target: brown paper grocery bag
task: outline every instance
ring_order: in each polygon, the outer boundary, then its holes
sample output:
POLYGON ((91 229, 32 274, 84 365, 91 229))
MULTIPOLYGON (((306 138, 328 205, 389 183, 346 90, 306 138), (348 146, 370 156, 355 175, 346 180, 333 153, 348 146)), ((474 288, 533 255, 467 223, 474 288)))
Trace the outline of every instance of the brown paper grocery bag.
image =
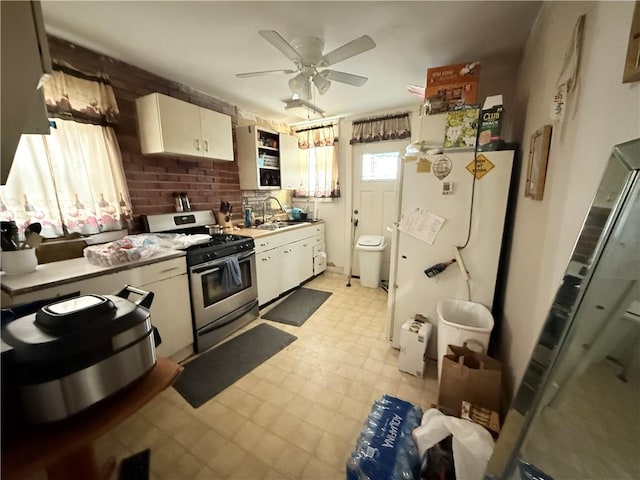
POLYGON ((446 413, 460 417, 463 400, 496 412, 500 412, 501 385, 502 373, 502 363, 483 353, 474 352, 466 347, 449 345, 449 354, 443 356, 443 360, 438 399, 438 406, 446 413))

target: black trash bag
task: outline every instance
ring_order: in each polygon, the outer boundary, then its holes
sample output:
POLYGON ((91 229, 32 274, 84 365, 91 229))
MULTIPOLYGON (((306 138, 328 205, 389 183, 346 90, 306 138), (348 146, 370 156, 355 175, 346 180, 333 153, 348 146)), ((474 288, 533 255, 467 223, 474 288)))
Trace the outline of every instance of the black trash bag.
POLYGON ((420 478, 423 480, 456 480, 455 468, 454 463, 452 447, 452 440, 453 436, 449 435, 438 443, 426 451, 423 456, 421 466, 421 473, 420 478))

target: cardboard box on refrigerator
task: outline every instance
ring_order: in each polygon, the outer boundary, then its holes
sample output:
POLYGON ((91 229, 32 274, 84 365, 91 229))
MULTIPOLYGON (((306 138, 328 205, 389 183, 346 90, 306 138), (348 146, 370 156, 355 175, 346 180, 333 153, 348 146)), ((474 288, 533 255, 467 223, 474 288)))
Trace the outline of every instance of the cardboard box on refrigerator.
POLYGON ((451 110, 462 106, 476 103, 480 66, 478 62, 456 64, 433 68, 428 68, 427 73, 425 92, 425 102, 435 105, 435 109, 430 108, 428 113, 437 113, 441 111, 451 110))
POLYGON ((399 370, 409 373, 418 377, 422 378, 424 374, 425 361, 424 358, 432 328, 431 324, 425 321, 410 319, 402 325, 400 335, 400 351, 398 363, 399 370))

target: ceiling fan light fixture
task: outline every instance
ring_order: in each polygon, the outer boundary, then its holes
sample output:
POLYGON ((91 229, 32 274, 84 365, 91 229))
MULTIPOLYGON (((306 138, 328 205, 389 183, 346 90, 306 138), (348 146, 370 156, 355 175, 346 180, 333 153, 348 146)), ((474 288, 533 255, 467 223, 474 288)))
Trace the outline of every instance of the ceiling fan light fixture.
POLYGON ((331 85, 331 82, 319 74, 315 74, 313 78, 313 82, 316 87, 321 95, 325 94, 329 89, 331 85))
POLYGON ((297 75, 289 80, 288 85, 292 92, 299 95, 299 97, 305 100, 309 100, 311 95, 310 94, 310 87, 308 79, 305 74, 302 72, 297 75))
POLYGON ((310 119, 317 119, 324 118, 324 111, 311 103, 302 99, 293 99, 289 100, 285 100, 285 111, 305 120, 310 119))

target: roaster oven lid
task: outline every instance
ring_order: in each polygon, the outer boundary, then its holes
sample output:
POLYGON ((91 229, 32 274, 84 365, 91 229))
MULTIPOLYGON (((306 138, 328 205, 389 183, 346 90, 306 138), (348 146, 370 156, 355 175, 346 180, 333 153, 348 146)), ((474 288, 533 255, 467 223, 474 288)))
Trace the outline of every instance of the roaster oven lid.
POLYGON ((89 327, 96 322, 101 322, 113 318, 116 308, 117 308, 113 301, 104 296, 91 294, 60 301, 43 307, 37 312, 35 322, 37 326, 46 332, 52 334, 57 335, 89 327))
POLYGON ((134 342, 151 331, 149 308, 152 298, 151 292, 144 292, 146 301, 133 302, 124 297, 127 293, 126 289, 116 295, 87 295, 51 303, 32 314, 18 318, 2 327, 2 340, 13 348, 12 355, 14 361, 21 369, 29 372, 30 383, 37 383, 60 377, 95 363, 114 354, 118 349, 128 348, 127 342, 134 342), (120 337, 124 332, 130 332, 129 336, 120 337), (40 381, 32 380, 36 375, 40 381), (136 328, 144 324, 142 329, 136 328))

